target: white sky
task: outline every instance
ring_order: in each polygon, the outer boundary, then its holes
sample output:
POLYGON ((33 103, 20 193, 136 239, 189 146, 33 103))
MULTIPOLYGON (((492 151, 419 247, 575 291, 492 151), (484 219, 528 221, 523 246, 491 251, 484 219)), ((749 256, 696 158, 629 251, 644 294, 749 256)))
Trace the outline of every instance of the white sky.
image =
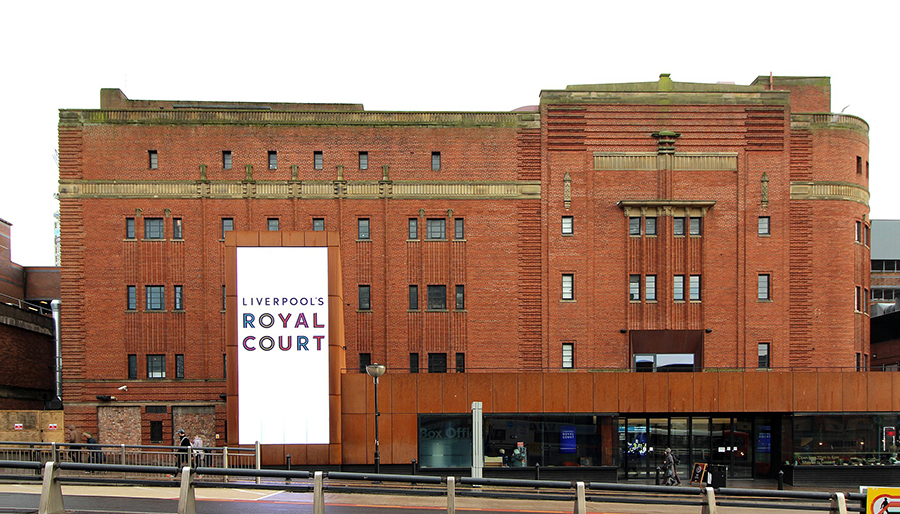
POLYGON ((559 89, 571 84, 655 81, 663 71, 682 82, 731 81, 744 86, 761 74, 831 76, 832 110, 860 116, 870 124, 871 218, 900 220, 900 203, 896 199, 900 178, 890 154, 896 135, 890 127, 900 121, 900 103, 891 95, 900 82, 896 32, 900 4, 890 1, 690 1, 494 2, 290 1, 158 1, 94 2, 84 1, 7 2, 0 10, 0 67, 8 120, 0 128, 0 217, 12 223, 12 261, 29 266, 53 264, 53 217, 58 176, 54 159, 59 108, 98 108, 100 87, 119 87, 131 99, 363 103, 368 110, 430 110, 501 111, 537 103, 541 89, 559 89))

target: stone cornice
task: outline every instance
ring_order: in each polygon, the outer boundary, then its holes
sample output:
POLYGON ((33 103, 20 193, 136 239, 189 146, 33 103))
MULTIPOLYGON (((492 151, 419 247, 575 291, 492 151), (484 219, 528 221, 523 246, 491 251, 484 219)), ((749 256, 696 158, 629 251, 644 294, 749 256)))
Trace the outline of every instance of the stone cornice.
POLYGON ((677 171, 736 171, 738 162, 737 152, 677 152, 673 155, 663 154, 656 152, 594 152, 594 171, 649 171, 661 169, 669 169, 677 171))
POLYGON ((279 199, 376 199, 380 198, 403 199, 540 199, 541 186, 539 181, 340 181, 198 181, 60 180, 59 199, 101 198, 110 199, 128 198, 147 199, 163 198, 176 199, 211 198, 216 199, 264 198, 279 199))
POLYGON ((795 181, 790 183, 790 196, 791 200, 843 200, 856 202, 868 206, 869 204, 870 193, 866 188, 857 184, 844 182, 824 181, 795 181))
POLYGON ((674 200, 659 199, 655 200, 622 200, 617 203, 618 206, 622 207, 625 217, 637 217, 642 216, 661 217, 665 216, 680 217, 701 217, 705 216, 708 210, 714 206, 716 202, 712 200, 674 200))

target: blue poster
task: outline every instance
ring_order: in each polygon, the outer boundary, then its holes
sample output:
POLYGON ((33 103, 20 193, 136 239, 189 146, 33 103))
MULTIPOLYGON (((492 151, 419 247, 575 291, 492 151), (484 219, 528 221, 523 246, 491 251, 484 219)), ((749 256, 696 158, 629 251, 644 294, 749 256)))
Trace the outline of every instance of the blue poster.
POLYGON ((574 425, 565 425, 561 427, 560 438, 560 453, 567 454, 576 453, 576 429, 574 425))

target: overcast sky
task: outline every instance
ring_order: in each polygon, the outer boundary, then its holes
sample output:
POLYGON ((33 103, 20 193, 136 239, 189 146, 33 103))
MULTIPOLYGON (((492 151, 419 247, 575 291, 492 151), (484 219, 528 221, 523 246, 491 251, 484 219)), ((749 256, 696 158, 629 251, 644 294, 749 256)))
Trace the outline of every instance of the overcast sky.
POLYGON ((53 226, 58 175, 53 155, 57 145, 58 108, 98 108, 100 87, 120 88, 132 99, 362 103, 368 110, 507 110, 538 103, 541 89, 560 89, 570 84, 655 81, 663 71, 682 83, 729 81, 746 86, 761 74, 831 76, 832 110, 860 116, 870 124, 871 218, 900 220, 900 174, 890 149, 895 146, 900 106, 892 94, 900 82, 896 22, 900 8, 894 1, 814 2, 777 1, 503 2, 395 2, 385 1, 203 2, 80 1, 8 2, 2 7, 0 68, 7 115, 0 139, 0 218, 12 223, 12 261, 29 266, 54 264, 53 226))

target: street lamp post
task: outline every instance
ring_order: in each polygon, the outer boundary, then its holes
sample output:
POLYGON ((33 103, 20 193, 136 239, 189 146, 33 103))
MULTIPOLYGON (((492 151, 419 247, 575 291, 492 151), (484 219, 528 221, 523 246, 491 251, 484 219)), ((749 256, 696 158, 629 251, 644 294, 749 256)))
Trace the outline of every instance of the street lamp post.
POLYGON ((374 378, 374 399, 375 421, 375 452, 374 454, 375 470, 376 475, 380 473, 379 431, 379 420, 380 414, 378 408, 378 384, 379 378, 386 372, 386 365, 374 363, 366 366, 366 370, 367 374, 374 378))

